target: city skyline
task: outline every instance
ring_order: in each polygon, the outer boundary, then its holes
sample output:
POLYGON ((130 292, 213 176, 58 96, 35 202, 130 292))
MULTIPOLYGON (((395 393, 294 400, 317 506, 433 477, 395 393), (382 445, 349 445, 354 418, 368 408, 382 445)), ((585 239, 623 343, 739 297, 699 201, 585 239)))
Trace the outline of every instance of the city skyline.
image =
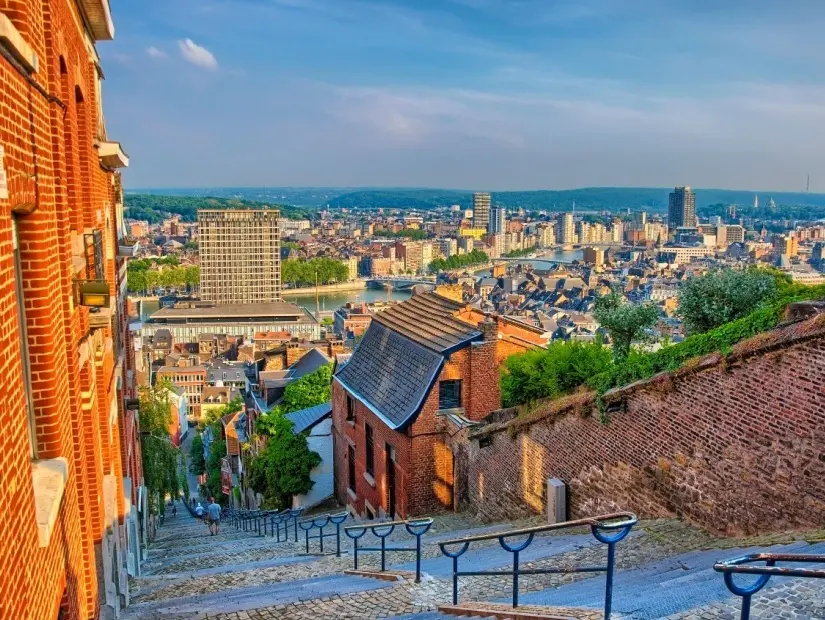
POLYGON ((825 161, 819 152, 822 78, 809 61, 822 53, 817 34, 825 9, 798 1, 777 6, 770 2, 682 3, 637 0, 510 4, 499 0, 447 0, 424 2, 368 2, 352 0, 270 0, 266 2, 149 2, 114 5, 119 37, 100 51, 107 78, 107 118, 136 161, 125 182, 130 187, 224 185, 489 187, 501 190, 546 187, 615 186, 675 186, 689 179, 695 187, 763 187, 778 190, 802 190, 810 173, 814 192, 825 161))

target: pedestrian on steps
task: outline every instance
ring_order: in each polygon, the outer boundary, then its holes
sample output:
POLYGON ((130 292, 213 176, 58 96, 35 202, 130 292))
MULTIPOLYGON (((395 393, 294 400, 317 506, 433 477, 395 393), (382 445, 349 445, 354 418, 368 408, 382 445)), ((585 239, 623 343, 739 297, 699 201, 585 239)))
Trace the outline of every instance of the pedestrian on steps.
POLYGON ((199 521, 202 521, 204 516, 205 511, 201 503, 198 503, 196 508, 195 509, 195 513, 199 521))
POLYGON ((210 533, 210 535, 216 535, 219 533, 219 529, 221 516, 221 506, 215 502, 214 497, 209 498, 210 503, 207 507, 207 521, 210 533))

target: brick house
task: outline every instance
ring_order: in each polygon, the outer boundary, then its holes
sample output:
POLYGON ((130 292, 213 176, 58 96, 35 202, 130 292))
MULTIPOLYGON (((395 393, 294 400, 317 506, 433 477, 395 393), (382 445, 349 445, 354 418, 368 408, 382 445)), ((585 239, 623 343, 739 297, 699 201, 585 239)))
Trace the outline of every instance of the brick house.
POLYGON ((376 315, 348 363, 336 370, 332 390, 336 498, 356 514, 367 517, 390 515, 402 518, 452 508, 456 497, 453 455, 448 436, 470 422, 480 420, 500 406, 499 363, 504 356, 539 345, 539 330, 508 323, 509 336, 505 337, 494 317, 469 309, 462 303, 435 293, 424 293, 376 315))
POLYGON ((0 3, 0 264, 0 424, 4 430, 0 439, 0 503, 4 510, 0 520, 0 617, 19 619, 112 617, 129 602, 127 571, 134 574, 138 557, 142 478, 136 417, 125 406, 125 397, 134 395, 134 367, 130 355, 125 288, 126 267, 120 244, 125 235, 121 181, 117 169, 129 163, 119 144, 108 138, 101 103, 103 69, 95 45, 115 34, 106 0, 17 0, 0 3))

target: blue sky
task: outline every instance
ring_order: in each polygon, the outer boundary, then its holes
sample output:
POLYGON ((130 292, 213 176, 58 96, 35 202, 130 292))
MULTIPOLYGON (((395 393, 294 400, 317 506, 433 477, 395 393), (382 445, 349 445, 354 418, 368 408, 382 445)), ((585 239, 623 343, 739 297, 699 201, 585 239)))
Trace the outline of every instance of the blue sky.
POLYGON ((110 138, 120 140, 133 160, 125 179, 127 187, 240 186, 429 186, 501 190, 595 186, 693 186, 801 191, 810 172, 813 190, 825 191, 825 3, 814 0, 201 0, 113 0, 116 40, 98 44, 105 73, 104 106, 110 138))

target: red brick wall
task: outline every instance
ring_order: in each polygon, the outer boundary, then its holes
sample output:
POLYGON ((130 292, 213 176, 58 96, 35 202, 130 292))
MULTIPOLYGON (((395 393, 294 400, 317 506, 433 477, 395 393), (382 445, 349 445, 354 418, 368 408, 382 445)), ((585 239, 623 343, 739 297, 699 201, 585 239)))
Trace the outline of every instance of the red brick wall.
POLYGON ((818 336, 782 342, 782 332, 769 348, 751 350, 771 334, 737 348, 727 360, 715 357, 675 375, 667 375, 616 394, 617 403, 626 402, 626 410, 609 414, 609 425, 602 424, 592 410, 588 394, 572 397, 517 420, 490 425, 466 441, 457 440, 462 501, 485 517, 499 519, 546 509, 546 479, 557 476, 569 484, 570 517, 622 509, 635 511, 642 516, 682 515, 710 529, 735 534, 820 526, 825 516, 825 335, 820 326, 818 336), (479 439, 492 444, 481 448, 479 439))
MULTIPOLYGON (((8 61, 0 57, 0 142, 5 148, 4 165, 9 186, 9 199, 0 199, 0 424, 0 471, 3 477, 0 486, 0 562, 4 577, 0 585, 0 616, 11 618, 55 618, 61 606, 67 618, 94 618, 100 605, 93 547, 103 537, 102 475, 121 475, 120 430, 109 426, 115 367, 111 328, 89 332, 88 311, 74 305, 71 233, 90 227, 104 228, 107 212, 114 218, 111 174, 101 170, 92 140, 98 133, 95 68, 86 48, 75 3, 64 0, 0 0, 0 11, 10 18, 39 58, 39 70, 31 77, 62 104, 50 100, 28 83, 8 61), (68 480, 48 547, 41 548, 38 543, 17 311, 12 248, 11 210, 19 214, 28 350, 31 364, 38 458, 65 457, 68 461, 68 480), (91 351, 81 367, 79 351, 81 346, 91 351)), ((107 276, 113 277, 113 267, 107 264, 107 276)))

